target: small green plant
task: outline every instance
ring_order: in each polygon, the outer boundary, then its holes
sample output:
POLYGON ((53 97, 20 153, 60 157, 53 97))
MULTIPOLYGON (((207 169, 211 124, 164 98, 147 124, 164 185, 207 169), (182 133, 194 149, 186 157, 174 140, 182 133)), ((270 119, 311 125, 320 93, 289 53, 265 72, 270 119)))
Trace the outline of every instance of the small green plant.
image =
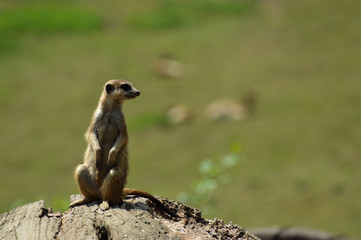
POLYGON ((226 184, 232 181, 232 177, 229 170, 235 167, 243 161, 244 157, 241 153, 241 145, 238 143, 234 143, 231 147, 230 153, 222 156, 217 160, 208 159, 203 161, 199 164, 199 168, 200 178, 195 180, 192 184, 192 188, 191 192, 187 193, 180 193, 178 196, 178 200, 195 206, 201 208, 205 214, 211 214, 216 207, 217 203, 215 198, 214 193, 220 185, 226 184))

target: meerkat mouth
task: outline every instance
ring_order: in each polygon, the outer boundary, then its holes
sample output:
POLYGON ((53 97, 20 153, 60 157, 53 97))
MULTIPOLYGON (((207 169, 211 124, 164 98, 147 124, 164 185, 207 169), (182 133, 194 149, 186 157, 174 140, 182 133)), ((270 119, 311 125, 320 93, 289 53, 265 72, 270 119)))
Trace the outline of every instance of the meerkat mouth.
POLYGON ((133 93, 129 93, 125 95, 127 97, 125 98, 131 99, 135 98, 140 95, 140 92, 135 92, 133 93))

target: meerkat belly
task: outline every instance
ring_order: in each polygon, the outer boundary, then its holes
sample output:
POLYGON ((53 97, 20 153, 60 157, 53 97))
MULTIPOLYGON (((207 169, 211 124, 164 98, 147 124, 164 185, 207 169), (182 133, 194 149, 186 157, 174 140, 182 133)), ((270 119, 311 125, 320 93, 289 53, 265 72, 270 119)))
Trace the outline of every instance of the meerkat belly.
POLYGON ((104 156, 108 156, 110 150, 113 146, 116 140, 120 133, 118 128, 115 124, 111 124, 107 126, 103 126, 99 128, 99 132, 98 137, 99 135, 99 141, 102 152, 104 156))

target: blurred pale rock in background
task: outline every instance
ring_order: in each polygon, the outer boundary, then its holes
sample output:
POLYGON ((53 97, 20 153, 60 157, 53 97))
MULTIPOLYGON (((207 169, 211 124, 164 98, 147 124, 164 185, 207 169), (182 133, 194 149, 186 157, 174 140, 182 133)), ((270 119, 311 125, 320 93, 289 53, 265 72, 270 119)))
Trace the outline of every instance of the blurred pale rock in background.
POLYGON ((257 99, 255 92, 250 91, 243 96, 242 100, 238 100, 227 98, 217 100, 210 103, 205 109, 205 114, 209 119, 214 120, 220 120, 224 119, 233 120, 237 120, 237 121, 246 119, 254 112, 256 104, 256 97, 257 99))
POLYGON ((249 115, 249 111, 247 107, 245 106, 239 101, 234 100, 230 99, 221 99, 210 103, 205 109, 205 113, 208 118, 212 120, 219 120, 223 119, 236 120, 242 120, 246 119, 249 115))
POLYGON ((183 75, 184 71, 184 64, 179 61, 178 61, 173 58, 168 54, 164 54, 157 59, 154 69, 155 72, 158 76, 172 78, 179 78, 183 75))
POLYGON ((191 120, 192 116, 191 110, 186 106, 181 104, 171 107, 167 112, 167 118, 170 123, 174 124, 178 124, 182 123, 187 122, 190 120, 191 120))

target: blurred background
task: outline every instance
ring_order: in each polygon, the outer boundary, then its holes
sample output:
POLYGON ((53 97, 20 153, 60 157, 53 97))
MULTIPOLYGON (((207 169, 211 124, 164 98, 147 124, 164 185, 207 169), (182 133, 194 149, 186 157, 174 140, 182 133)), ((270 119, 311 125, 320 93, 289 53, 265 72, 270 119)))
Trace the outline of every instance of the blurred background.
POLYGON ((50 1, 0 0, 0 213, 25 203, 45 199, 48 206, 64 211, 69 203, 69 194, 80 193, 72 175, 75 166, 81 162, 86 145, 84 136, 105 82, 114 78, 123 78, 132 82, 143 94, 138 98, 124 104, 130 138, 130 171, 127 186, 139 188, 160 196, 192 202, 193 206, 206 209, 205 216, 209 218, 217 217, 247 228, 274 226, 294 226, 311 228, 358 237, 361 233, 361 101, 360 66, 361 60, 360 1, 264 0, 255 1, 227 0, 165 0, 109 1, 98 3, 82 0, 50 1))

